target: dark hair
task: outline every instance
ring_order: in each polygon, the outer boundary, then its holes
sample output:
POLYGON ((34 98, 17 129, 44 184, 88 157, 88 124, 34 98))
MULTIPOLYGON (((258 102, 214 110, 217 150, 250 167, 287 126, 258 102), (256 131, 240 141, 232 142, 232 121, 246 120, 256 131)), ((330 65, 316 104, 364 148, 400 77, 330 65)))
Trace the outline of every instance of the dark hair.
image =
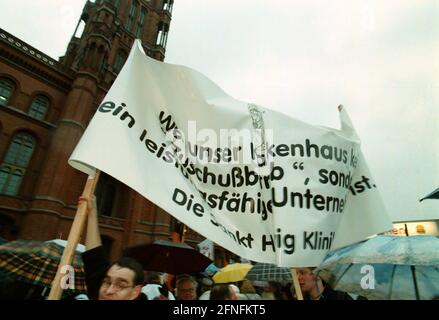
POLYGON ((160 282, 162 274, 163 273, 159 272, 153 271, 149 271, 147 274, 147 282, 150 283, 155 284, 163 284, 160 282))
POLYGON ((144 281, 144 271, 142 265, 136 260, 131 258, 125 257, 124 257, 119 260, 112 265, 117 265, 122 268, 126 268, 132 270, 135 274, 133 281, 136 286, 139 285, 143 285, 144 281))
POLYGON ((211 290, 210 295, 210 300, 225 300, 226 298, 230 298, 232 288, 227 284, 215 284, 211 290))
POLYGON ((272 289, 272 290, 275 300, 284 300, 284 298, 282 294, 282 285, 280 283, 276 282, 272 282, 270 281, 269 283, 272 289))
POLYGON ((168 298, 169 290, 166 286, 167 285, 160 285, 158 289, 161 295, 167 298, 168 298))
POLYGON ((191 282, 193 284, 194 288, 197 288, 198 286, 198 282, 191 276, 187 275, 183 275, 179 277, 178 277, 176 281, 176 288, 178 289, 181 285, 182 283, 187 282, 191 282))

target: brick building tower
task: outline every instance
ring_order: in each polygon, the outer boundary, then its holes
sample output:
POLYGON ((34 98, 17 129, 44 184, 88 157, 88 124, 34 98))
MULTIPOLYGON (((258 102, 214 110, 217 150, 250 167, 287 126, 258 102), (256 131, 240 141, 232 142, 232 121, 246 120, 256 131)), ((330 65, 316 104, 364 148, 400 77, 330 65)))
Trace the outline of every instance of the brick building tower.
MULTIPOLYGON (((145 52, 155 59, 163 61, 172 13, 173 0, 98 0, 87 2, 66 51, 65 55, 56 61, 0 28, 0 236, 10 241, 16 238, 42 240, 67 237, 76 212, 78 198, 82 192, 87 177, 69 166, 67 161, 93 115, 121 69, 136 38, 141 39, 145 52)), ((115 179, 102 172, 96 191, 102 240, 112 260, 118 257, 124 247, 140 243, 151 242, 157 239, 170 239, 181 232, 182 225, 167 213, 115 179)), ((196 233, 187 229, 184 241, 193 246, 204 239, 196 233)), ((216 265, 223 266, 225 251, 218 250, 216 265)))

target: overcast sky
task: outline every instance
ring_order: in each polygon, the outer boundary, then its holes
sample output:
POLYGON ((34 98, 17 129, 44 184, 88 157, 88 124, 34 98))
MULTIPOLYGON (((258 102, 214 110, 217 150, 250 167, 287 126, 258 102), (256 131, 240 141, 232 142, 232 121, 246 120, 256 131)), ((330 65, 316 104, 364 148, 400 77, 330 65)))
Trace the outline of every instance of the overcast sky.
MULTIPOLYGON (((429 200, 419 203, 419 199, 439 186, 439 1, 400 0, 336 1, 286 0, 177 0, 174 5, 173 16, 168 40, 166 61, 191 67, 205 74, 236 99, 256 103, 310 123, 339 128, 337 105, 342 104, 346 107, 361 139, 363 151, 393 221, 439 219, 439 200, 429 200)), ((80 15, 85 0, 0 0, 0 27, 47 54, 55 58, 63 55, 80 15)))

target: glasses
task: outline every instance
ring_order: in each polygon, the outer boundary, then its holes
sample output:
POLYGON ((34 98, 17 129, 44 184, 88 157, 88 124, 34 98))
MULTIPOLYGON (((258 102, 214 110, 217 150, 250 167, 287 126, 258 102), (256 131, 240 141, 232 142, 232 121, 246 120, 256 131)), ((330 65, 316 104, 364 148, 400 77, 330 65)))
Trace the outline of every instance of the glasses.
POLYGON ((132 288, 134 286, 132 285, 128 285, 122 282, 116 282, 112 283, 110 279, 107 278, 103 280, 102 287, 107 288, 108 288, 111 286, 113 286, 114 290, 119 291, 121 291, 128 288, 132 288))

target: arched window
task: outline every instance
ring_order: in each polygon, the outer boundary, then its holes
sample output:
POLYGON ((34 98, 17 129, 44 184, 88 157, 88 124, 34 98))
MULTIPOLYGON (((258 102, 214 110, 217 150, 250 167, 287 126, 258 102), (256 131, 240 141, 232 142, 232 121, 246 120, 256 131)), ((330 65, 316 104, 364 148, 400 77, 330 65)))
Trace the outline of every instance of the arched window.
POLYGON ((79 21, 74 32, 74 37, 79 39, 83 37, 82 36, 85 30, 87 22, 89 18, 88 14, 87 13, 83 13, 81 16, 79 21))
POLYGON ((133 0, 130 8, 129 11, 126 23, 126 29, 129 31, 131 31, 131 29, 134 19, 135 15, 137 10, 138 4, 136 0, 133 0))
POLYGON ((115 200, 117 191, 117 181, 113 178, 105 173, 101 173, 96 190, 97 210, 99 215, 109 216, 113 216, 115 200))
POLYGON ((79 24, 78 25, 76 30, 75 31, 75 37, 79 39, 81 38, 85 29, 86 23, 84 20, 80 20, 79 24))
POLYGON ((120 50, 117 53, 113 69, 116 73, 120 72, 120 71, 125 63, 126 59, 127 59, 127 55, 124 51, 120 50))
POLYGON ((143 28, 144 22, 147 12, 145 8, 142 8, 141 11, 140 16, 137 23, 136 33, 135 31, 136 38, 140 38, 142 34, 142 30, 143 28))
POLYGON ((167 12, 172 13, 173 1, 174 0, 163 0, 163 10, 165 11, 169 11, 167 12))
POLYGON ((102 215, 111 216, 112 216, 114 201, 116 193, 116 187, 109 183, 107 184, 106 184, 102 191, 99 203, 99 211, 102 215))
POLYGON ((8 239, 9 240, 17 239, 18 227, 15 219, 8 215, 0 212, 0 238, 4 238, 2 240, 8 239))
POLYGON ((106 257, 109 261, 111 258, 111 254, 113 246, 114 241, 111 237, 104 235, 101 236, 102 246, 106 257))
POLYGON ((5 106, 8 104, 9 100, 12 95, 15 88, 15 87, 14 83, 10 80, 5 78, 1 78, 0 81, 0 106, 5 106))
POLYGON ((4 158, 2 165, 0 167, 0 194, 10 195, 14 196, 17 195, 22 180, 34 150, 35 146, 35 139, 30 134, 24 133, 17 133, 13 138, 4 158))
POLYGON ((175 240, 181 241, 184 237, 188 230, 184 224, 175 218, 171 216, 170 224, 169 229, 172 236, 173 237, 177 237, 177 239, 175 240))
POLYGON ((167 37, 168 37, 169 25, 162 22, 160 22, 157 27, 157 36, 156 45, 159 45, 164 48, 166 47, 167 37))
POLYGON ((32 117, 39 120, 44 120, 44 119, 49 107, 49 99, 46 97, 42 95, 37 95, 33 100, 28 114, 32 117))

